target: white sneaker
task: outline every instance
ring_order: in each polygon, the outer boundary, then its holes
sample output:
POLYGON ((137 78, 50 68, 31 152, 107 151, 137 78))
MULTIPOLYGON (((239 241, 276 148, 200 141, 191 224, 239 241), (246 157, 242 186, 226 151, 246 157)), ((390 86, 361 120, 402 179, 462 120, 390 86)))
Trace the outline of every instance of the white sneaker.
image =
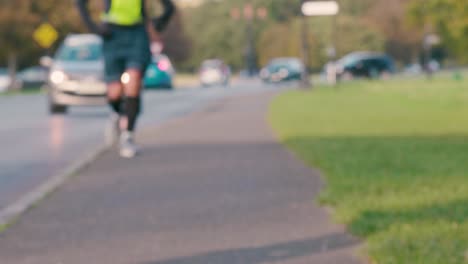
POLYGON ((118 114, 114 113, 113 112, 109 118, 109 119, 105 129, 105 141, 107 146, 111 146, 115 145, 118 141, 120 134, 120 126, 119 128, 120 117, 118 114))
POLYGON ((134 142, 133 133, 126 131, 121 133, 120 138, 120 156, 124 158, 131 158, 135 157, 138 153, 138 149, 135 143, 134 142))

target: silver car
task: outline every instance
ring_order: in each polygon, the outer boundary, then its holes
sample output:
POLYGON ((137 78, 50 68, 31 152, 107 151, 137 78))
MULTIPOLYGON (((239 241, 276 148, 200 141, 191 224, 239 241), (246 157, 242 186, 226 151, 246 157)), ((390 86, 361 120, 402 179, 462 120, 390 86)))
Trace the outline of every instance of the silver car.
POLYGON ((201 84, 204 87, 220 85, 227 86, 229 85, 231 75, 231 71, 229 67, 222 60, 216 59, 211 59, 209 60, 205 60, 202 64, 199 71, 199 76, 201 84))
POLYGON ((48 65, 50 69, 48 81, 48 88, 49 108, 50 112, 54 114, 66 112, 69 106, 97 106, 106 104, 106 86, 104 80, 104 64, 102 54, 102 40, 99 36, 91 34, 78 34, 74 35, 69 35, 64 41, 53 59, 44 59, 43 64, 48 65))

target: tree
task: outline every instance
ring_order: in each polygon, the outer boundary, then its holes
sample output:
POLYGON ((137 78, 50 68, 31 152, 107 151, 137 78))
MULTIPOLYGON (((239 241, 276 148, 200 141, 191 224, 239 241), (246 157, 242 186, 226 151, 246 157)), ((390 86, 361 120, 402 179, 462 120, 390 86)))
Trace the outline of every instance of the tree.
POLYGON ((22 0, 14 1, 4 0, 0 2, 0 39, 2 39, 0 53, 0 63, 4 63, 8 57, 17 56, 19 65, 29 65, 37 62, 39 56, 46 52, 34 42, 32 37, 35 29, 43 22, 49 22, 57 29, 62 37, 72 31, 76 31, 80 29, 80 25, 77 12, 73 9, 73 1, 53 0, 44 0, 40 1, 32 0, 22 0))
MULTIPOLYGON (((186 65, 190 68, 195 68, 205 59, 215 57, 221 58, 238 70, 244 66, 244 60, 246 44, 246 19, 232 19, 230 14, 232 10, 237 10, 242 14, 242 9, 246 3, 252 3, 254 7, 265 7, 268 11, 268 18, 264 20, 258 20, 254 22, 256 45, 256 50, 259 65, 263 65, 273 57, 284 56, 293 56, 300 57, 300 49, 299 18, 301 14, 301 0, 232 0, 217 2, 208 2, 197 8, 188 10, 185 20, 187 29, 193 41, 194 49, 194 55, 186 65)), ((339 56, 354 50, 368 49, 380 51, 384 48, 384 37, 372 23, 365 19, 369 8, 375 0, 361 0, 357 3, 353 0, 340 0, 343 12, 338 18, 337 27, 338 45, 339 56)), ((311 67, 318 68, 327 61, 326 49, 333 43, 332 31, 334 22, 332 18, 308 18, 310 25, 310 55, 311 67)))
POLYGON ((407 13, 408 3, 412 0, 394 0, 390 1, 384 0, 378 0, 370 7, 367 16, 370 23, 376 26, 385 36, 385 50, 391 55, 398 60, 405 63, 411 63, 417 58, 421 48, 421 40, 423 36, 423 29, 409 25, 407 17, 407 13))
POLYGON ((468 53, 466 50, 466 43, 468 43, 468 1, 452 0, 413 0, 409 9, 409 15, 415 25, 426 29, 426 31, 434 30, 441 35, 443 41, 443 45, 447 47, 453 56, 460 62, 468 62, 468 53))

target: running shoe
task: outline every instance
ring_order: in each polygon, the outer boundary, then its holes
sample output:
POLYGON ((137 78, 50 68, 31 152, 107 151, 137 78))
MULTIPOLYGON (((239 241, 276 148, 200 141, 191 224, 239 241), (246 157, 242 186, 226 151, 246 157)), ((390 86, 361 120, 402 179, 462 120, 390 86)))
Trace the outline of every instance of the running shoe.
POLYGON ((120 138, 120 156, 124 158, 131 158, 135 157, 138 153, 138 149, 134 141, 133 133, 126 131, 121 133, 120 138))

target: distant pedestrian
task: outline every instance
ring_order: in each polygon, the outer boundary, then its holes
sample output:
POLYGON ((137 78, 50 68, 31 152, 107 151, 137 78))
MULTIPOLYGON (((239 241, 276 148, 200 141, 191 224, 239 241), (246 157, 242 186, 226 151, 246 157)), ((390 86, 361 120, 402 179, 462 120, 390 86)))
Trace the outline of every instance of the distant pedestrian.
POLYGON ((105 79, 108 86, 108 100, 113 112, 109 126, 113 143, 119 139, 120 156, 127 158, 133 158, 137 153, 137 148, 134 142, 134 132, 136 123, 141 107, 141 98, 142 80, 146 69, 151 60, 150 42, 146 26, 150 22, 157 32, 163 32, 175 11, 175 7, 171 0, 159 0, 164 8, 163 14, 156 18, 148 18, 145 0, 99 0, 104 2, 105 9, 99 24, 92 21, 88 8, 88 0, 76 0, 79 11, 83 20, 90 31, 103 37, 103 50, 105 65, 105 79))

